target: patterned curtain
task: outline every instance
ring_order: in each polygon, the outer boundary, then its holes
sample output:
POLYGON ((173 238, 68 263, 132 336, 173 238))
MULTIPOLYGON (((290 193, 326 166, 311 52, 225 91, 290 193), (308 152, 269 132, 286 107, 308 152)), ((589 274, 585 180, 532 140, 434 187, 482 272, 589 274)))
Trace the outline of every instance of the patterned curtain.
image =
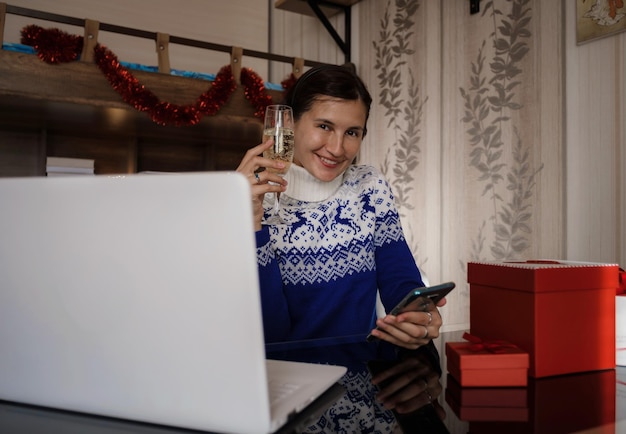
POLYGON ((564 226, 562 122, 562 73, 559 58, 562 18, 560 2, 541 2, 537 0, 498 0, 481 2, 479 14, 469 14, 469 2, 454 0, 431 2, 423 0, 363 0, 358 7, 359 48, 357 70, 367 83, 374 98, 368 136, 362 150, 360 162, 374 165, 384 172, 393 188, 407 237, 417 262, 431 283, 454 280, 458 286, 443 311, 447 328, 465 328, 469 323, 469 296, 466 271, 467 261, 499 260, 514 261, 562 256, 564 226))

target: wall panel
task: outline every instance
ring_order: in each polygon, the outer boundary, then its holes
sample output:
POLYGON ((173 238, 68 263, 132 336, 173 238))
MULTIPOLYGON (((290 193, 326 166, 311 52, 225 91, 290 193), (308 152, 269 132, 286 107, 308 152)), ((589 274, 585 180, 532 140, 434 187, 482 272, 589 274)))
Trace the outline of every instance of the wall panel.
POLYGON ((566 125, 567 147, 567 234, 566 241, 568 258, 575 260, 618 263, 623 266, 626 261, 625 243, 624 180, 626 143, 624 129, 626 125, 626 91, 623 82, 626 71, 625 65, 626 33, 601 38, 580 45, 576 45, 576 10, 574 2, 566 2, 566 74, 567 120, 566 125))
MULTIPOLYGON (((264 52, 268 50, 268 9, 263 2, 256 0, 186 0, 182 2, 167 0, 134 1, 120 0, 54 0, 7 0, 8 4, 81 18, 87 18, 107 23, 154 32, 158 32, 225 45, 241 47, 264 52)), ((217 73, 220 67, 230 63, 229 53, 210 52, 172 44, 169 50, 172 68, 209 73, 217 73)), ((123 61, 154 65, 158 64, 155 44, 147 40, 102 32, 98 40, 106 45, 123 61)), ((50 27, 49 23, 8 15, 5 31, 5 42, 19 42, 20 32, 24 25, 33 24, 50 27)), ((265 60, 249 58, 244 60, 244 65, 253 69, 263 77, 267 77, 267 65, 265 60)), ((60 24, 56 27, 71 33, 82 35, 84 30, 60 24)))

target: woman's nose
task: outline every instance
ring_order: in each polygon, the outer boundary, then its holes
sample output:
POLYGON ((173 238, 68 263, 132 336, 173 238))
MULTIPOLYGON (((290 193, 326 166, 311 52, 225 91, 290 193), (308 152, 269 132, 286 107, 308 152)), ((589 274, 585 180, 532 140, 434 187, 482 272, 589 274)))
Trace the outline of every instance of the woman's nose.
POLYGON ((333 134, 327 142, 326 147, 327 151, 333 155, 336 156, 342 155, 344 151, 343 146, 343 141, 344 137, 343 134, 333 134))

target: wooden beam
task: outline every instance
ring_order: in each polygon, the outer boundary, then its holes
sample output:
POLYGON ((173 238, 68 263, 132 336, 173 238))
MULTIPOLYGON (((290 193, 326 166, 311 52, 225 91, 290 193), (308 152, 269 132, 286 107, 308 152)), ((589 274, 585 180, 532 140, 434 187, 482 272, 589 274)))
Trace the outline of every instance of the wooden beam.
MULTIPOLYGON (((0 95, 20 97, 57 102, 64 102, 114 108, 126 108, 130 107, 112 87, 96 65, 92 63, 76 62, 54 65, 46 64, 33 55, 0 50, 0 95)), ((207 80, 132 70, 133 75, 147 88, 158 96, 160 100, 182 105, 193 104, 200 95, 209 89, 211 82, 207 80)), ((242 118, 253 118, 255 110, 246 98, 243 86, 238 86, 229 100, 221 109, 218 114, 242 118)), ((276 102, 282 98, 282 91, 266 90, 276 102)))

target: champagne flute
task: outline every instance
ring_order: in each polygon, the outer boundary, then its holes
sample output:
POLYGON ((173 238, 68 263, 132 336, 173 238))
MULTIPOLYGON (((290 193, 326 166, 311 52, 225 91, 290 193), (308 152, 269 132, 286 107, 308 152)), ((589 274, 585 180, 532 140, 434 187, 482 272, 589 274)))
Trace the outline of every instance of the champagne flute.
MULTIPOLYGON (((294 149, 294 127, 293 112, 291 107, 286 105, 270 105, 266 107, 263 136, 263 143, 271 137, 274 141, 273 146, 264 152, 264 157, 274 160, 279 160, 285 163, 284 169, 280 170, 272 168, 265 169, 282 176, 288 171, 293 159, 294 149)), ((277 223, 281 222, 279 215, 279 210, 280 206, 279 201, 280 196, 279 193, 275 193, 274 203, 272 215, 272 220, 277 223)))

